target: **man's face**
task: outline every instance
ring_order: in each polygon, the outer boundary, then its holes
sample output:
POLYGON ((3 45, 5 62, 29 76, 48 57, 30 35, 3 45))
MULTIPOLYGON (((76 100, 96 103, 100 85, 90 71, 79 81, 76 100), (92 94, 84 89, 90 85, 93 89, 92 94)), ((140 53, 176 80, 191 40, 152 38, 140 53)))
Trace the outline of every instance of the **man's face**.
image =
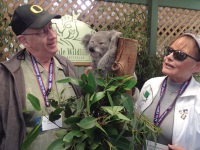
POLYGON ((29 29, 25 31, 22 35, 25 36, 27 42, 28 42, 25 46, 26 48, 34 57, 39 58, 45 57, 47 58, 51 58, 55 55, 58 50, 57 43, 57 36, 56 29, 55 31, 52 27, 52 23, 50 21, 47 25, 40 29, 29 29))

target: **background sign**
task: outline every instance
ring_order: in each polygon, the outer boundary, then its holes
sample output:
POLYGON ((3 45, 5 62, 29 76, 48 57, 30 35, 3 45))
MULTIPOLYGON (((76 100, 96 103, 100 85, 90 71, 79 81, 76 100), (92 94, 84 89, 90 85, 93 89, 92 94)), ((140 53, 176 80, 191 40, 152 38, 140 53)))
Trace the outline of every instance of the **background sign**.
POLYGON ((89 34, 96 32, 90 26, 85 23, 78 20, 77 19, 80 14, 76 15, 73 11, 72 16, 69 15, 65 15, 60 18, 62 19, 53 19, 52 22, 56 23, 57 30, 58 46, 58 53, 66 57, 70 60, 76 65, 88 65, 91 63, 91 59, 89 55, 85 50, 83 44, 82 46, 81 40, 84 35, 88 33, 91 33, 89 34))

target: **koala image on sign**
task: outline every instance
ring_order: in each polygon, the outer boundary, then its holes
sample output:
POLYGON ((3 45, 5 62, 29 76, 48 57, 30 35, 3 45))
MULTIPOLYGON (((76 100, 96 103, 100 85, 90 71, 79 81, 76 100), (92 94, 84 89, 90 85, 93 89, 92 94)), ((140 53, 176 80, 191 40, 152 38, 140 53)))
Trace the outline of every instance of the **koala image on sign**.
POLYGON ((93 68, 92 72, 94 73, 96 68, 97 68, 104 72, 104 76, 106 72, 111 71, 111 67, 115 60, 116 53, 117 49, 118 38, 122 36, 122 33, 114 30, 111 31, 101 31, 91 34, 87 34, 82 38, 82 42, 86 51, 89 53, 92 59, 92 68, 93 68))

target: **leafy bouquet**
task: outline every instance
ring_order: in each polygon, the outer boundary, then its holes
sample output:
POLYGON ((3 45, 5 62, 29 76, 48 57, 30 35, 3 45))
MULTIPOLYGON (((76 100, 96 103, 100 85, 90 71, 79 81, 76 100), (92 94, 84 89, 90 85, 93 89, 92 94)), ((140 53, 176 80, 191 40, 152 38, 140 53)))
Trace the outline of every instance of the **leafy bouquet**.
MULTIPOLYGON (((108 75, 104 78, 95 78, 91 72, 87 75, 83 74, 80 79, 76 79, 69 77, 56 82, 63 83, 70 82, 76 85, 79 85, 83 91, 83 95, 80 97, 72 97, 63 101, 60 105, 56 100, 50 99, 51 106, 56 109, 50 113, 49 120, 53 122, 61 117, 60 114, 63 110, 65 114, 65 119, 63 123, 67 125, 65 129, 61 128, 56 134, 57 138, 48 148, 48 150, 62 149, 85 150, 126 150, 141 149, 141 146, 146 144, 145 139, 151 136, 156 137, 160 130, 152 124, 143 116, 139 116, 134 112, 133 99, 126 91, 132 89, 136 84, 136 80, 131 76, 110 76, 108 75)), ((24 141, 23 145, 23 149, 27 149, 30 143, 36 138, 40 131, 41 120, 29 134, 24 141)), ((39 100, 29 93, 28 98, 36 110, 41 111, 39 100)))

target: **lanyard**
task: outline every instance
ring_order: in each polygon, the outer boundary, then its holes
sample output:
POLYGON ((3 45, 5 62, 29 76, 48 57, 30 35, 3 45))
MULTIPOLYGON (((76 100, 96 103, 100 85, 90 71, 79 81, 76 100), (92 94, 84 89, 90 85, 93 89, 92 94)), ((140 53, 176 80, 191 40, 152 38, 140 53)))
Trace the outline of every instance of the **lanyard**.
POLYGON ((45 87, 40 73, 39 68, 34 56, 30 54, 31 59, 34 70, 37 77, 38 84, 40 88, 42 94, 46 107, 49 107, 50 105, 48 98, 48 96, 50 93, 52 87, 53 75, 53 71, 54 63, 52 58, 50 64, 49 68, 48 81, 48 86, 46 91, 45 88, 45 87))
POLYGON ((163 82, 161 87, 160 98, 158 102, 154 116, 154 123, 155 125, 160 126, 160 125, 164 119, 168 114, 170 112, 179 96, 183 93, 189 84, 191 79, 191 78, 183 83, 180 88, 176 97, 171 105, 165 110, 161 116, 160 115, 160 104, 164 95, 165 91, 166 91, 167 83, 167 78, 169 77, 166 77, 163 82))

